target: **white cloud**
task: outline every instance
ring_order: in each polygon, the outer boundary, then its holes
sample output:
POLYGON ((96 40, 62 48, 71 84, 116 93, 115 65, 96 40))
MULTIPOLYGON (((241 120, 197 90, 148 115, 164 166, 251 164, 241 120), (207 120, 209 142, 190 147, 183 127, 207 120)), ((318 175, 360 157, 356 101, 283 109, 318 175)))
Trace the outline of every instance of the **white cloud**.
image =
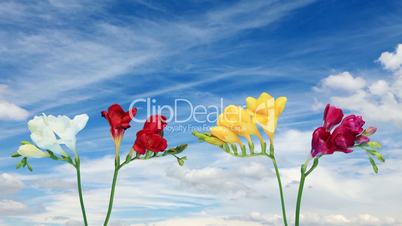
POLYGON ((361 77, 354 77, 348 72, 342 72, 342 73, 330 75, 321 81, 321 85, 316 89, 318 90, 333 89, 339 89, 349 91, 353 91, 358 90, 366 86, 366 81, 361 77))
POLYGON ((29 114, 29 112, 23 108, 7 100, 6 99, 6 95, 10 93, 10 91, 6 85, 2 84, 0 84, 0 120, 23 120, 27 118, 29 114))
POLYGON ((0 120, 24 120, 29 116, 29 112, 26 110, 10 102, 4 100, 0 100, 0 120))
POLYGON ((26 212, 27 208, 26 205, 20 202, 15 201, 11 200, 0 200, 0 216, 8 216, 19 215, 25 212, 26 212))
MULTIPOLYGON (((176 218, 145 224, 134 224, 131 226, 185 226, 189 225, 198 226, 241 226, 281 226, 283 223, 278 216, 257 212, 249 213, 251 214, 235 217, 223 217, 199 216, 176 218)), ((368 214, 360 214, 356 216, 348 216, 341 214, 333 214, 325 215, 314 213, 303 214, 301 221, 302 225, 317 226, 321 226, 325 225, 332 226, 401 226, 402 222, 390 217, 381 218, 368 214)))
MULTIPOLYGON (((384 66, 384 68, 392 70, 393 76, 392 78, 387 80, 382 79, 371 81, 367 85, 362 78, 354 76, 349 72, 344 72, 338 75, 331 75, 325 78, 321 81, 322 87, 327 87, 326 93, 331 95, 330 98, 330 102, 341 107, 363 115, 368 120, 376 122, 389 122, 397 125, 402 126, 402 74, 399 69, 401 65, 400 62, 402 51, 402 45, 399 45, 395 53, 383 52, 379 60, 384 66), (355 81, 354 89, 352 89, 353 86, 346 85, 351 93, 343 93, 343 95, 337 90, 341 88, 342 84, 350 84, 352 80, 355 81), (332 81, 335 85, 329 85, 332 81)), ((316 89, 314 90, 322 93, 322 90, 316 89)))
POLYGON ((203 217, 180 218, 172 219, 153 223, 143 224, 134 224, 131 226, 186 226, 190 225, 195 226, 250 226, 263 226, 263 224, 256 222, 244 220, 228 219, 227 219, 223 217, 211 217, 205 216, 203 217))
POLYGON ((390 89, 389 85, 388 84, 385 80, 379 80, 373 83, 373 84, 369 86, 369 91, 373 94, 379 96, 386 94, 390 89))
POLYGON ((378 60, 381 62, 385 69, 395 71, 400 69, 402 64, 402 44, 399 44, 396 49, 395 52, 383 52, 379 58, 378 60))
POLYGON ((1 191, 0 196, 9 194, 16 193, 21 190, 24 186, 23 182, 19 179, 13 175, 7 173, 4 173, 0 174, 0 181, 1 181, 0 185, 0 189, 1 191))

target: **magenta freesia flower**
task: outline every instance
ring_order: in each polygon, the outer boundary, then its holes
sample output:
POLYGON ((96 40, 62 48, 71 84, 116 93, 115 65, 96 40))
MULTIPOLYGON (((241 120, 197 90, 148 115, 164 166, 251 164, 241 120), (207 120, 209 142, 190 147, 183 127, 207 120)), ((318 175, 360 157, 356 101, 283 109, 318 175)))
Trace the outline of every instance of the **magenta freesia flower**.
POLYGON ((340 123, 341 122, 344 115, 342 110, 341 109, 331 105, 327 104, 327 105, 324 112, 324 128, 325 128, 329 131, 336 125, 340 123))
POLYGON ((332 154, 336 151, 347 153, 353 152, 352 148, 357 144, 362 144, 370 141, 368 137, 362 133, 372 134, 376 131, 375 127, 371 127, 366 130, 362 129, 365 123, 361 116, 355 115, 349 115, 343 118, 344 115, 341 109, 328 104, 324 112, 324 123, 322 127, 318 127, 313 133, 312 138, 312 144, 311 155, 314 157, 328 154, 332 154))

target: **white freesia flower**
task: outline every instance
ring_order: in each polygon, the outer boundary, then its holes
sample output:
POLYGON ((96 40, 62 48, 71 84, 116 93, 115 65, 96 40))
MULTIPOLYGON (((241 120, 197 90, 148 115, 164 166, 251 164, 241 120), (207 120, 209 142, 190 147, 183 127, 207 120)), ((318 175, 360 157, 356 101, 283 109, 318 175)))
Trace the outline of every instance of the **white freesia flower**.
POLYGON ((31 136, 30 136, 33 142, 40 148, 53 151, 63 155, 68 156, 63 150, 60 146, 56 136, 52 129, 47 125, 46 120, 48 116, 44 115, 42 116, 36 116, 31 120, 28 123, 28 127, 31 132, 31 136))
POLYGON ((28 126, 31 132, 31 138, 35 143, 38 147, 56 152, 65 156, 69 156, 63 150, 60 144, 63 144, 76 153, 76 134, 82 130, 86 125, 89 118, 87 114, 82 114, 76 116, 72 119, 66 116, 62 115, 57 116, 49 115, 36 116, 28 122, 28 126))
POLYGON ((35 145, 31 144, 23 144, 25 145, 21 145, 17 151, 17 153, 21 155, 21 156, 35 158, 40 158, 49 157, 49 153, 43 151, 36 147, 35 145))
POLYGON ((49 127, 59 138, 59 144, 65 144, 67 147, 75 152, 76 150, 76 136, 86 125, 88 121, 89 117, 87 114, 82 114, 76 116, 72 119, 64 115, 60 115, 56 117, 52 115, 47 116, 44 120, 49 127))

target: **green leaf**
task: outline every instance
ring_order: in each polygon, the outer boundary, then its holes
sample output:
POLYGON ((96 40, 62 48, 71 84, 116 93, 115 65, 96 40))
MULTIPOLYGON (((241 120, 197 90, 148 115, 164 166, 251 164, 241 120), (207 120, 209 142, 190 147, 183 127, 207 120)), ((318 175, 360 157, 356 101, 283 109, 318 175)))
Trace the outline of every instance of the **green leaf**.
POLYGON ((16 157, 20 157, 21 155, 17 152, 15 152, 11 154, 11 157, 16 158, 16 157))
POLYGON ((20 144, 22 145, 31 144, 29 141, 21 141, 20 144))
POLYGON ((382 145, 378 142, 374 141, 371 141, 366 143, 369 147, 376 149, 378 149, 382 147, 382 145))
POLYGON ((369 157, 370 162, 372 166, 374 172, 377 173, 378 173, 378 168, 373 158, 371 157, 369 157))
POLYGON ((384 162, 385 162, 385 160, 382 154, 375 150, 370 150, 366 149, 367 152, 371 155, 375 156, 379 161, 384 162))

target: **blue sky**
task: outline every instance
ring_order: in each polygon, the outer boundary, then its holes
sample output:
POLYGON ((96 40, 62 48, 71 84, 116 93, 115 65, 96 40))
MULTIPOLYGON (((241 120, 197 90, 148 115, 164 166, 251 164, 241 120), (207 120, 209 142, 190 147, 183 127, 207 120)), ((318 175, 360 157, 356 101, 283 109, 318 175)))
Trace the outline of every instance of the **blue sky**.
MULTIPOLYGON (((298 177, 298 168, 309 152, 311 131, 320 125, 324 103, 332 103, 342 107, 348 112, 361 113, 368 123, 380 129, 375 138, 384 142, 384 155, 388 161, 380 166, 380 175, 373 175, 365 155, 357 151, 349 155, 338 154, 324 159, 309 183, 303 208, 305 225, 334 225, 389 226, 402 225, 400 214, 402 167, 401 142, 402 108, 402 44, 402 5, 400 1, 201 1, 148 1, 144 0, 118 1, 103 0, 94 2, 85 0, 9 1, 0 1, 0 176, 4 182, 0 187, 0 225, 26 225, 29 221, 36 225, 81 225, 75 186, 74 170, 68 166, 46 159, 31 161, 35 172, 15 171, 16 160, 8 157, 18 146, 20 141, 30 139, 26 122, 38 113, 71 115, 86 113, 90 116, 88 127, 78 135, 78 148, 82 161, 84 185, 90 223, 99 226, 105 213, 113 166, 113 147, 106 122, 99 113, 113 103, 120 103, 126 108, 137 98, 154 98, 160 105, 173 105, 176 98, 185 98, 195 105, 214 105, 223 98, 225 104, 244 104, 244 98, 266 91, 275 96, 287 96, 289 101, 278 127, 277 146, 278 159, 286 185, 288 212, 292 216, 298 177)), ((171 146, 185 142, 190 145, 186 154, 189 159, 185 167, 180 168, 172 158, 135 163, 121 173, 116 204, 112 217, 112 225, 247 225, 281 225, 277 189, 270 162, 265 159, 240 160, 232 158, 205 144, 197 143, 189 130, 166 134, 171 146)), ((142 126, 134 123, 123 144, 123 151, 132 145, 135 132, 142 126)), ((178 115, 185 115, 190 111, 182 106, 178 115)), ((199 125, 192 120, 179 125, 199 125)))

